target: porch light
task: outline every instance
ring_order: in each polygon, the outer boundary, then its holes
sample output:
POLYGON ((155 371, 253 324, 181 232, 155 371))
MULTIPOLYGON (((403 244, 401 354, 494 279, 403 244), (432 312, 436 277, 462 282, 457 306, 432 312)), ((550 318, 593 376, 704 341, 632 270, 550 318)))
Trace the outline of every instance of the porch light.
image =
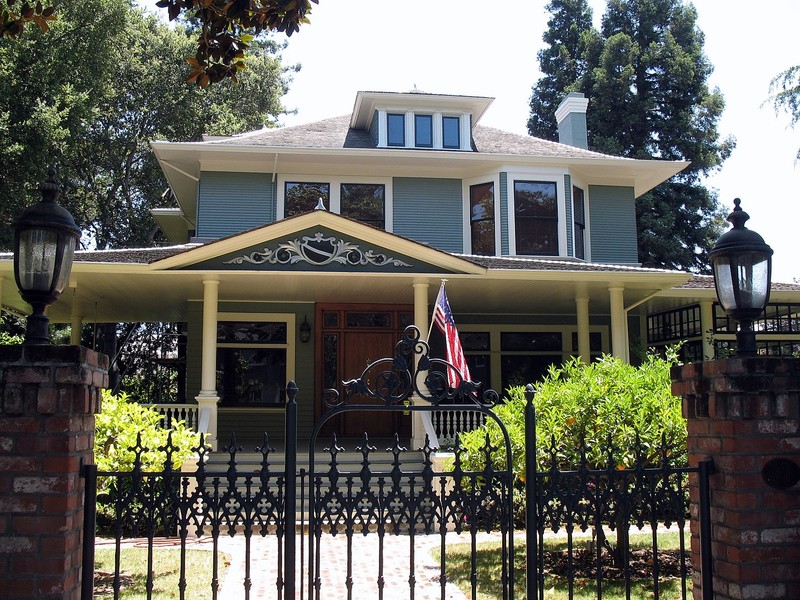
POLYGON ((311 328, 307 321, 307 317, 304 315, 304 321, 299 327, 299 336, 301 343, 308 343, 311 338, 311 328))
POLYGON ((72 266, 73 257, 81 232, 70 213, 56 202, 61 193, 56 177, 55 171, 51 169, 48 174, 48 180, 40 185, 41 201, 25 210, 14 223, 15 234, 14 247, 14 267, 16 283, 23 299, 32 306, 33 313, 28 317, 24 345, 50 344, 48 325, 49 321, 44 310, 59 297, 67 284, 72 266))
POLYGON ((734 227, 721 236, 709 254, 712 266, 717 297, 723 309, 729 317, 740 323, 736 335, 738 356, 756 355, 756 341, 753 322, 762 312, 768 302, 771 282, 771 259, 773 251, 758 233, 747 229, 744 224, 750 216, 740 208, 740 199, 736 197, 734 211, 726 218, 734 227))

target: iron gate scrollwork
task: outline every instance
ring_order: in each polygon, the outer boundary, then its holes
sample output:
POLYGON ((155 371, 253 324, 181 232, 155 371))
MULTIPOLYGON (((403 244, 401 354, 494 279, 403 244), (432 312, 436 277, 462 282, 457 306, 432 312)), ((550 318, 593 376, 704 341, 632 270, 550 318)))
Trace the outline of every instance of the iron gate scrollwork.
MULTIPOLYGON (((346 598, 353 599, 353 537, 359 535, 376 535, 378 539, 378 571, 375 576, 374 598, 384 599, 386 580, 382 564, 385 536, 408 535, 409 559, 408 593, 414 600, 416 584, 414 546, 415 535, 440 535, 440 567, 439 581, 442 599, 446 598, 447 568, 445 557, 445 538, 448 531, 471 533, 473 551, 478 530, 499 531, 502 550, 501 574, 504 599, 514 600, 513 460, 510 440, 504 424, 492 411, 501 398, 494 390, 479 391, 480 383, 467 381, 452 363, 430 356, 429 346, 415 326, 409 326, 396 346, 395 357, 382 358, 369 364, 358 378, 345 382, 344 398, 335 390, 326 390, 324 401, 329 409, 315 424, 309 445, 309 506, 308 571, 309 597, 319 600, 323 584, 320 548, 325 535, 343 535, 347 537, 346 598), (377 447, 371 444, 367 432, 357 450, 363 457, 358 471, 343 471, 338 458, 343 451, 334 434, 331 446, 324 449, 330 456, 327 470, 318 473, 314 452, 324 423, 344 413, 360 411, 374 412, 397 411, 427 414, 441 410, 480 412, 497 424, 503 436, 503 448, 497 448, 486 442, 483 470, 466 470, 462 463, 463 448, 456 444, 452 470, 437 470, 432 459, 436 444, 425 435, 421 468, 403 469, 403 457, 407 450, 396 435, 393 445, 385 450, 392 459, 384 469, 374 466, 377 447), (455 374, 456 388, 448 386, 448 373, 455 374), (505 460, 497 461, 498 449, 505 460)), ((473 571, 473 588, 477 576, 473 571)))

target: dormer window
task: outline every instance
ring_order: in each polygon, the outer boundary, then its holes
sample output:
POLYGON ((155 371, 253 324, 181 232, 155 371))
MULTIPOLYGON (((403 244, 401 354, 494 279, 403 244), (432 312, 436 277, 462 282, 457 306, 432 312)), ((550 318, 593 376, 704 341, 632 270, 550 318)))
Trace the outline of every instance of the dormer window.
POLYGON ((456 114, 424 110, 403 112, 377 109, 372 127, 377 127, 377 132, 373 131, 378 147, 401 148, 419 148, 439 150, 471 150, 471 115, 466 113, 456 114))
POLYGON ((461 126, 459 117, 451 116, 442 116, 442 147, 448 149, 458 149, 461 147, 460 134, 460 130, 461 126))
POLYGON ((403 147, 406 145, 405 132, 405 114, 389 113, 387 116, 387 146, 399 146, 403 147))
POLYGON ((415 147, 432 148, 433 146, 433 115, 417 114, 415 116, 415 147))

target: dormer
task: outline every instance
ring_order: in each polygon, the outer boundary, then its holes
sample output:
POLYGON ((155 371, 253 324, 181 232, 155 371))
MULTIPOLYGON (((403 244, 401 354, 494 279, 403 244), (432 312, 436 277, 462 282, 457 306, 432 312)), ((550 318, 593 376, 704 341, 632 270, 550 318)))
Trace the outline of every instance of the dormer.
POLYGON ((372 92, 358 92, 350 123, 352 129, 368 130, 377 148, 459 151, 473 151, 472 131, 492 102, 494 98, 421 93, 416 91, 406 93, 372 92))

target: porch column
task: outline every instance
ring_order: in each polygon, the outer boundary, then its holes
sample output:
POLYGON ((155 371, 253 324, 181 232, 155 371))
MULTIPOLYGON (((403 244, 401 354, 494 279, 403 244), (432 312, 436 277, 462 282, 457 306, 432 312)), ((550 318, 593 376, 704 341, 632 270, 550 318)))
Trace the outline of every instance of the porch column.
MULTIPOLYGON (((427 341, 429 329, 429 314, 428 295, 430 284, 424 281, 423 283, 413 283, 414 297, 414 323, 420 331, 421 339, 427 341)), ((426 432, 431 446, 438 447, 438 439, 431 424, 430 413, 426 412, 412 412, 412 449, 424 447, 426 432)), ((414 404, 422 404, 426 402, 415 395, 411 398, 414 404)), ((415 369, 418 359, 415 355, 415 369)), ((418 382, 421 388, 423 382, 418 382)))
POLYGON ((214 279, 203 279, 204 294, 203 299, 202 359, 201 384, 200 394, 195 398, 198 404, 198 430, 207 434, 206 441, 216 449, 217 429, 217 408, 219 397, 216 388, 216 355, 219 281, 214 279))
POLYGON ((583 363, 587 364, 591 362, 590 347, 589 322, 589 297, 578 297, 575 300, 576 304, 577 322, 578 353, 583 363))
POLYGON ((620 286, 609 286, 610 302, 611 334, 611 350, 613 356, 619 358, 627 363, 628 359, 627 329, 626 324, 624 304, 624 287, 620 286))
POLYGON ((74 284, 69 287, 72 293, 71 324, 71 335, 70 344, 76 346, 80 346, 81 344, 82 315, 78 314, 77 297, 77 288, 74 284))
POLYGON ((700 303, 700 313, 702 340, 702 354, 703 360, 715 360, 715 350, 713 338, 714 329, 713 308, 713 300, 702 300, 700 303))

